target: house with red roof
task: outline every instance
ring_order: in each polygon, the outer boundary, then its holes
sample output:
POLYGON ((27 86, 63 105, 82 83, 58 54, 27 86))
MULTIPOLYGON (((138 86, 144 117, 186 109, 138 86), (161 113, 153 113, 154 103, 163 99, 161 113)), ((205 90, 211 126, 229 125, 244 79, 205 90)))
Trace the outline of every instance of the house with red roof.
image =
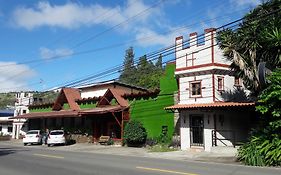
POLYGON ((123 135, 124 123, 130 119, 129 110, 129 102, 123 97, 133 94, 148 93, 148 90, 140 87, 133 86, 119 82, 113 81, 109 81, 96 84, 82 86, 77 88, 62 88, 54 103, 30 105, 29 108, 29 113, 14 117, 13 119, 27 119, 28 130, 39 129, 43 130, 48 129, 63 129, 72 133, 81 135, 86 134, 90 135, 92 139, 91 142, 97 142, 100 136, 109 136, 116 141, 122 141, 123 135))
POLYGON ((254 122, 255 118, 254 109, 255 103, 247 100, 248 91, 243 86, 242 80, 235 76, 235 72, 230 69, 231 61, 224 58, 222 50, 218 46, 216 39, 216 30, 212 28, 205 30, 204 35, 199 37, 196 32, 189 34, 189 40, 184 41, 182 36, 176 38, 175 42, 176 46, 175 52, 176 62, 176 69, 175 73, 178 83, 178 104, 164 108, 179 113, 180 127, 181 149, 184 150, 196 149, 210 151, 218 147, 235 147, 240 143, 245 141, 248 137, 249 129, 254 122))

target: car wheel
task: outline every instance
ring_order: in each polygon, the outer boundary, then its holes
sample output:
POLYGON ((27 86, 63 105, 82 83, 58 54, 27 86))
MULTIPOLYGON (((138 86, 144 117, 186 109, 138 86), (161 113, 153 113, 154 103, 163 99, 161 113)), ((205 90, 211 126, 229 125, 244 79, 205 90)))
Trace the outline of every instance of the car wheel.
POLYGON ((50 144, 48 144, 48 147, 50 147, 50 144))
POLYGON ((24 143, 24 146, 28 145, 26 144, 28 143, 24 143))

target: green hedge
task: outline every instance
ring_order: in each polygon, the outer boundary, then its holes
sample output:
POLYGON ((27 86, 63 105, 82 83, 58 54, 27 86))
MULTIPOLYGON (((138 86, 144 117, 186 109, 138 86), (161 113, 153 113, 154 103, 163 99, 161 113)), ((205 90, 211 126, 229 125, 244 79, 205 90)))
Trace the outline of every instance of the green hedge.
POLYGON ((147 99, 135 100, 130 102, 131 104, 130 110, 132 119, 137 120, 141 122, 145 128, 148 134, 148 138, 154 138, 159 137, 162 132, 162 126, 168 126, 168 136, 172 136, 174 132, 174 114, 168 112, 164 110, 165 107, 170 106, 174 104, 174 100, 173 93, 178 90, 176 79, 174 78, 175 64, 167 64, 164 74, 160 80, 160 89, 161 91, 157 98, 151 99, 153 98, 147 99))

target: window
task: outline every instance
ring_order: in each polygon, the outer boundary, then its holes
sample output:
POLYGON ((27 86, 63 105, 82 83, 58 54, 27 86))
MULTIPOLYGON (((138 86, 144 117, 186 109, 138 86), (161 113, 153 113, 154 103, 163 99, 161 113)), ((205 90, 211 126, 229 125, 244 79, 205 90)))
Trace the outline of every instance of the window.
POLYGON ((190 83, 191 87, 191 95, 192 97, 197 96, 201 96, 201 82, 192 82, 190 83))
POLYGON ((26 110, 23 110, 23 114, 26 114, 26 110))
POLYGON ((12 132, 13 127, 12 126, 8 126, 8 132, 12 132))
POLYGON ((223 91, 224 89, 224 81, 223 77, 218 77, 218 91, 223 91))
POLYGON ((234 82, 235 87, 236 86, 240 86, 240 79, 237 77, 235 77, 234 82))

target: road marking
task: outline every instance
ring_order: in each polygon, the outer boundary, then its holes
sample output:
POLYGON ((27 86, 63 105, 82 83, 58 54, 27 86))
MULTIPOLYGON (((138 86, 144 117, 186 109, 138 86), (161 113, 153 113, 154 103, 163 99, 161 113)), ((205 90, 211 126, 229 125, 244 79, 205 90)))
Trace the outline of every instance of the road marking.
POLYGON ((64 159, 64 157, 60 156, 51 155, 39 154, 33 154, 33 155, 42 157, 51 158, 64 159))
POLYGON ((180 172, 171 170, 159 169, 155 168, 141 167, 138 166, 135 168, 140 169, 154 171, 162 172, 175 174, 188 175, 199 175, 197 174, 184 172, 180 172))

